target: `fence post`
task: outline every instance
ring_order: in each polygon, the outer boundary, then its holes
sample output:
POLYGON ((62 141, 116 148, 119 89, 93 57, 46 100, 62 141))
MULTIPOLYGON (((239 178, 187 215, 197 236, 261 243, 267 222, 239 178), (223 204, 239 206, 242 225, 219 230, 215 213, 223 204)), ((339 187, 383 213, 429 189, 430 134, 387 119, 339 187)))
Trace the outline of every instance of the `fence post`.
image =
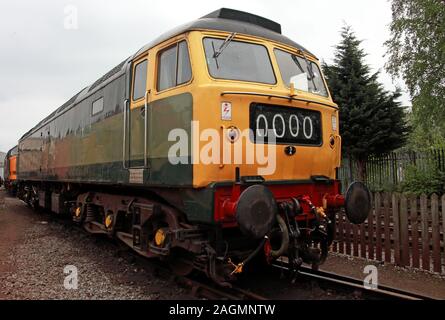
MULTIPOLYGON (((393 193, 392 198, 392 210, 393 224, 394 246, 394 257, 396 265, 400 265, 400 219, 398 201, 398 194, 393 193)), ((385 261, 391 262, 390 240, 389 217, 385 212, 385 261), (387 253, 389 257, 387 259, 387 253)), ((386 202, 385 204, 385 210, 386 212, 386 202)))
POLYGON ((432 226, 432 234, 433 256, 433 272, 441 272, 441 260, 440 237, 440 232, 439 209, 439 199, 437 194, 433 194, 431 197, 431 204, 432 226))
POLYGON ((427 204, 427 197, 424 193, 420 198, 421 214, 421 227, 422 231, 421 235, 422 241, 422 269, 426 270, 430 270, 430 252, 429 229, 428 217, 427 204))

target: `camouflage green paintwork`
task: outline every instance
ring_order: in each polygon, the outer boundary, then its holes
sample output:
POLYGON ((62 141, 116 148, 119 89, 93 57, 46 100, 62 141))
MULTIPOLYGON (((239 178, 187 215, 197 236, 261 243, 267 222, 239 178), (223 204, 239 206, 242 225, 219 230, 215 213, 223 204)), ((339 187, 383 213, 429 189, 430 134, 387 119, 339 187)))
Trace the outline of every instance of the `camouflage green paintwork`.
MULTIPOLYGON (((129 171, 123 167, 123 112, 113 114, 99 121, 76 128, 70 127, 70 118, 78 117, 77 113, 84 104, 80 104, 46 126, 35 132, 20 142, 20 151, 22 158, 19 165, 19 180, 35 180, 69 182, 111 184, 129 184, 129 171)), ((174 142, 168 142, 168 134, 172 129, 179 128, 183 129, 190 135, 192 117, 193 99, 189 93, 155 101, 148 106, 148 168, 144 170, 144 186, 162 185, 169 186, 192 186, 192 164, 172 165, 168 159, 168 150, 174 142)), ((127 151, 131 152, 132 160, 125 163, 127 167, 143 164, 144 134, 144 118, 140 116, 142 110, 138 108, 132 110, 128 118, 129 125, 127 133, 132 138, 127 140, 127 151), (139 118, 143 119, 138 123, 130 120, 139 118)), ((87 117, 91 118, 90 114, 86 113, 87 117)))

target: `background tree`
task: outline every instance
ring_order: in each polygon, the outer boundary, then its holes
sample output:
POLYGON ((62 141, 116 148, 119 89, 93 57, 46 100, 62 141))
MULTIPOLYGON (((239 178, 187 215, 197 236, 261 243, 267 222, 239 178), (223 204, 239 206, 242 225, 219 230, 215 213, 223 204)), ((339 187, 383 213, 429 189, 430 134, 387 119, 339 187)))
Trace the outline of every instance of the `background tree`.
POLYGON ((413 100, 412 121, 414 128, 412 140, 417 148, 444 146, 445 142, 445 0, 392 0, 392 22, 390 26, 391 38, 385 43, 388 49, 389 61, 385 68, 395 77, 402 76, 413 100))
POLYGON ((343 144, 343 151, 351 161, 357 162, 360 180, 365 180, 366 175, 365 168, 365 163, 369 156, 387 153, 402 146, 405 142, 408 130, 404 110, 396 100, 401 96, 399 91, 392 93, 384 90, 381 84, 377 82, 378 73, 371 74, 369 66, 364 63, 365 53, 360 47, 361 41, 357 39, 349 26, 345 26, 342 30, 341 35, 342 39, 337 46, 333 65, 322 64, 334 101, 340 106, 340 126, 343 144))

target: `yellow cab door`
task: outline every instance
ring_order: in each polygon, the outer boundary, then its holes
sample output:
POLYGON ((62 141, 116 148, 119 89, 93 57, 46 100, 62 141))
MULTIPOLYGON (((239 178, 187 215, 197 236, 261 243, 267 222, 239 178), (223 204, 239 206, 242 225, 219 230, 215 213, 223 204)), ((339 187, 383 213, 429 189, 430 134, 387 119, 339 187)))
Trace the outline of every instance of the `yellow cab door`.
POLYGON ((148 111, 149 88, 148 83, 148 55, 137 58, 132 64, 130 95, 128 98, 129 103, 129 107, 127 111, 127 153, 128 157, 126 162, 129 169, 140 169, 142 174, 145 169, 148 169, 148 150, 147 146, 148 138, 148 123, 147 119, 148 111))

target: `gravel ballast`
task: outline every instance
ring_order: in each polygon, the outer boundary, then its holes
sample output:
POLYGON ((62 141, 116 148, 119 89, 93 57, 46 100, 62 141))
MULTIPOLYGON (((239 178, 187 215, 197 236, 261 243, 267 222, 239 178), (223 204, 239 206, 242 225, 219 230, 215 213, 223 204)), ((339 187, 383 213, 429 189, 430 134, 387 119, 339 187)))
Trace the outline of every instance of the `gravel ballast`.
MULTIPOLYGON (((173 280, 163 279, 157 276, 155 268, 148 263, 143 263, 132 254, 112 240, 105 237, 90 235, 69 222, 54 218, 47 214, 35 214, 31 216, 27 213, 27 227, 22 237, 11 250, 1 257, 1 264, 10 266, 0 274, 0 292, 3 299, 121 299, 128 300, 178 299, 193 298, 187 295, 186 290, 178 286, 173 280), (63 272, 66 266, 76 266, 78 274, 78 289, 65 289, 64 284, 65 278, 71 274, 63 272)), ((0 215, 23 214, 22 212, 11 213, 1 210, 0 215)), ((14 203, 16 199, 7 199, 6 206, 14 203)), ((24 206, 24 211, 32 211, 24 206)))

